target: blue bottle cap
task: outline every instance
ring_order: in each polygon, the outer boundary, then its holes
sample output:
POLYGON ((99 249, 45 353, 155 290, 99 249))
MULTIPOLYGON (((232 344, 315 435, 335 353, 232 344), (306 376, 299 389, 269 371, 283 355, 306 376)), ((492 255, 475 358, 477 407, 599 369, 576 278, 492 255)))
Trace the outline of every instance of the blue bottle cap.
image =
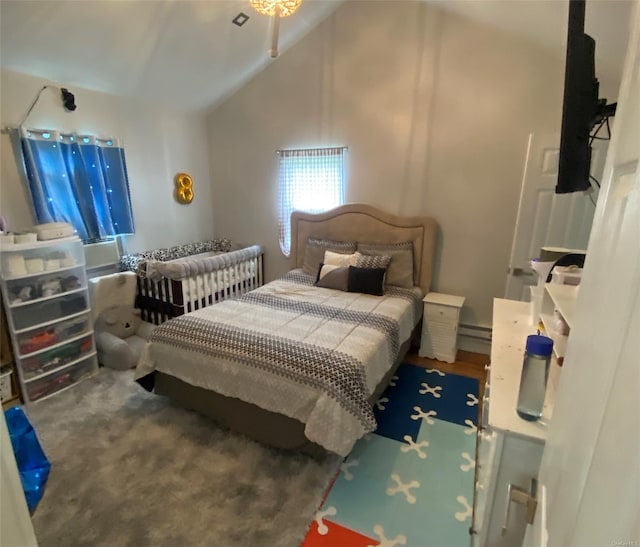
POLYGON ((530 335, 527 337, 526 348, 527 353, 544 356, 547 356, 551 354, 553 349, 553 340, 545 336, 539 335, 530 335))

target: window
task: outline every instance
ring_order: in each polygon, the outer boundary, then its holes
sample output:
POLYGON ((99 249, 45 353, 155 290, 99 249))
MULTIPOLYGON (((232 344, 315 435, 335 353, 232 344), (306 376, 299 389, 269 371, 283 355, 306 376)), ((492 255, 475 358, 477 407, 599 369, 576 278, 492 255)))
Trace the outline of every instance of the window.
POLYGON ((316 213, 324 212, 344 203, 346 191, 346 161, 347 149, 343 147, 335 148, 291 150, 278 150, 280 159, 279 174, 279 241, 281 250, 286 257, 290 255, 291 237, 290 215, 295 210, 316 213))
POLYGON ((28 185, 38 223, 66 222, 71 224, 80 238, 85 242, 98 241, 117 235, 135 233, 124 151, 115 139, 102 139, 89 135, 62 134, 55 131, 39 130, 22 130, 21 148, 28 185))

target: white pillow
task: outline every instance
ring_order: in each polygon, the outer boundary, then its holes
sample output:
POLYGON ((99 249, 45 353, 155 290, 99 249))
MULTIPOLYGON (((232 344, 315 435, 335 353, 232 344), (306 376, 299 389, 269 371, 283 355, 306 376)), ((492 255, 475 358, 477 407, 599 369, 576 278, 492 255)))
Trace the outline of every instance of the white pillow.
POLYGON ((343 254, 330 251, 326 249, 323 262, 326 265, 341 267, 356 266, 356 253, 350 254, 343 254))

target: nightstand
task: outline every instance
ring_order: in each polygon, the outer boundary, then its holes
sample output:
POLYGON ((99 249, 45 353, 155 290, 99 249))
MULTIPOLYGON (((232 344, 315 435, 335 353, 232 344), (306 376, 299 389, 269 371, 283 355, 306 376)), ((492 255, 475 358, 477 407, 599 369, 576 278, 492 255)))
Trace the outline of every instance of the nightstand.
POLYGON ((457 350, 457 337, 460 312, 466 297, 455 296, 440 293, 430 292, 423 299, 424 307, 422 333, 419 355, 425 357, 431 358, 450 363, 455 361, 457 350))

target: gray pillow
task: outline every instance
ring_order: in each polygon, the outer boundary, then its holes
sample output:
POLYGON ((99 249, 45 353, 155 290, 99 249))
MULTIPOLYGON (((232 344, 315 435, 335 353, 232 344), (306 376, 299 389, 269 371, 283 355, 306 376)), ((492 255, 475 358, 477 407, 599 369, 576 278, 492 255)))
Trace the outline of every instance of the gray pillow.
POLYGON ((387 269, 385 284, 390 285, 408 288, 414 287, 414 267, 413 242, 409 241, 407 242, 392 244, 378 244, 358 243, 357 247, 359 252, 365 255, 383 255, 390 256, 391 260, 387 269))
POLYGON ((320 265, 324 260, 325 251, 328 250, 343 254, 353 254, 356 250, 356 242, 351 242, 335 241, 326 239, 308 238, 305 248, 305 252, 303 266, 303 271, 310 275, 316 275, 320 265))
POLYGON ((330 265, 320 264, 315 285, 319 287, 334 289, 343 291, 347 291, 349 286, 349 266, 343 267, 330 265))
POLYGON ((356 252, 355 256, 356 256, 355 265, 357 268, 368 269, 382 269, 386 270, 388 268, 391 261, 391 256, 385 255, 362 254, 361 252, 356 252))

